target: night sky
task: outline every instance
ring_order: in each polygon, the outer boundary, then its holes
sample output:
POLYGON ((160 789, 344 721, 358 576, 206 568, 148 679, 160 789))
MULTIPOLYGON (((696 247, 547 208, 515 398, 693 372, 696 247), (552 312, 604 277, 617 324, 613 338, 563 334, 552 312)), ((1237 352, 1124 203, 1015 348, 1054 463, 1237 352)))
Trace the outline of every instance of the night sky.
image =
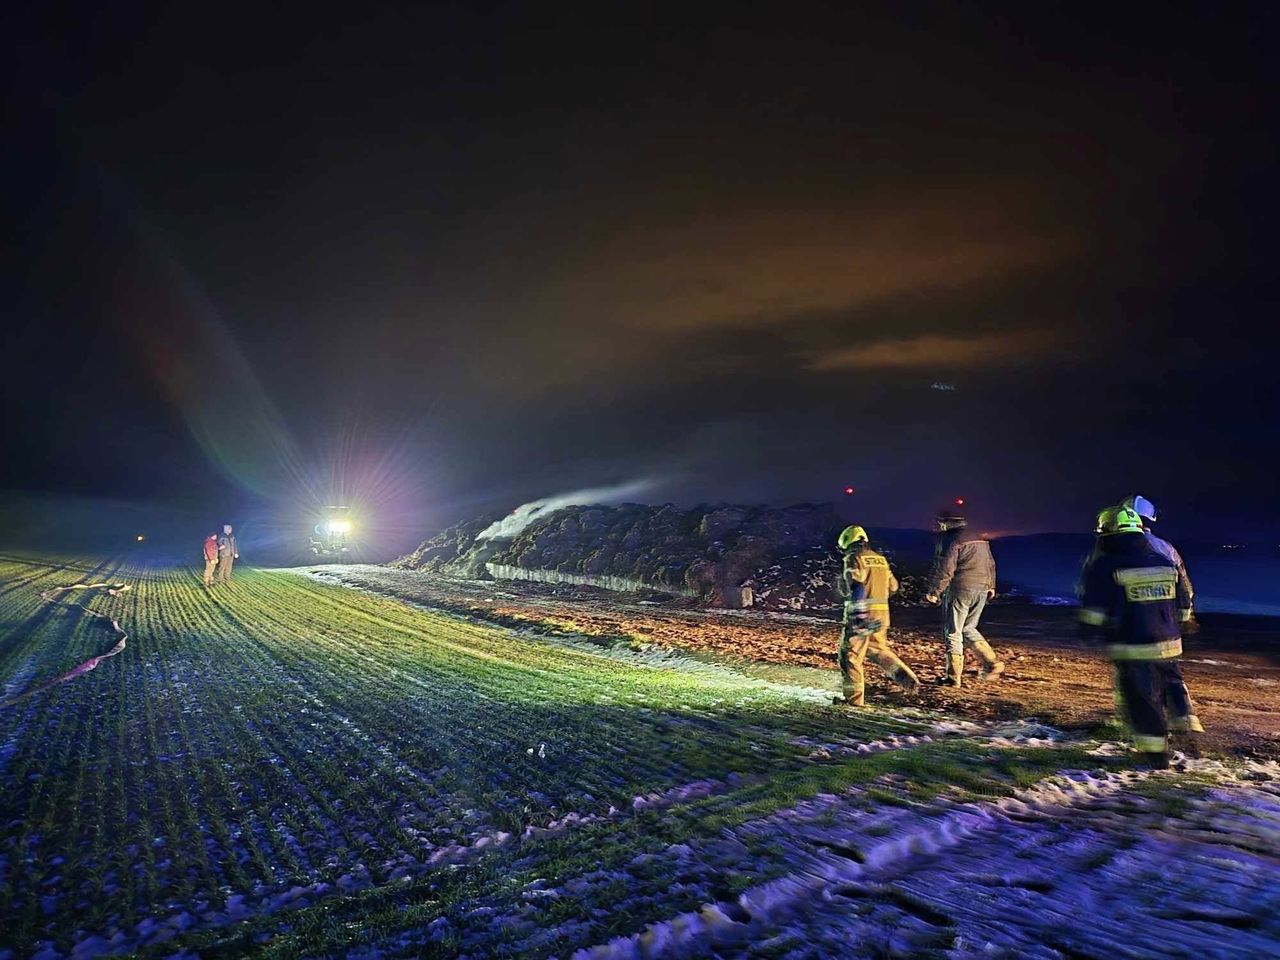
POLYGON ((293 511, 338 496, 425 528, 574 488, 643 481, 642 500, 786 502, 839 499, 847 483, 869 522, 922 527, 937 505, 962 494, 991 531, 1086 530, 1096 508, 1135 491, 1151 497, 1184 536, 1280 533, 1280 390, 1275 372, 1277 145, 1274 5, 1014 4, 758 5, 388 5, 360 2, 324 14, 322 5, 40 5, 4 14, 3 262, 0 268, 5 354, 2 489, 175 503, 225 512, 251 502, 293 511))

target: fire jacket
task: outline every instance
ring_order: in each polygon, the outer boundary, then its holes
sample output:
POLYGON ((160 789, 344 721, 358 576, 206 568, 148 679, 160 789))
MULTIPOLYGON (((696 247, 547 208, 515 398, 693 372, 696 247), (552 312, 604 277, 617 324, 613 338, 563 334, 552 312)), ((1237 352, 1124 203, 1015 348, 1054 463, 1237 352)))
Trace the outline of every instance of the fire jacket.
POLYGON ((1190 599, 1194 599, 1194 589, 1187 573, 1184 561, 1175 547, 1169 542, 1148 531, 1144 532, 1147 541, 1155 551, 1173 562, 1178 573, 1180 584, 1190 599))
POLYGON ((1183 586, 1173 561, 1157 552, 1141 533, 1111 535, 1103 539, 1102 552, 1088 567, 1084 574, 1082 606, 1079 615, 1081 623, 1105 634, 1108 654, 1115 660, 1159 660, 1181 656, 1181 624, 1190 618, 1191 598, 1183 586))
MULTIPOLYGON (((1180 585, 1193 602, 1194 590, 1181 555, 1172 544, 1145 529, 1144 535, 1148 543, 1155 551, 1173 562, 1178 574, 1180 585)), ((1103 553, 1103 537, 1097 537, 1093 551, 1086 559, 1076 586, 1076 599, 1083 599, 1084 581, 1090 567, 1103 553)))
POLYGON ((864 544, 860 549, 852 549, 844 555, 842 577, 847 583, 846 597, 861 592, 865 598, 867 612, 872 618, 880 620, 884 628, 889 627, 889 596, 899 590, 899 584, 884 556, 864 544))
POLYGON ((228 557, 234 558, 238 557, 238 548, 236 538, 233 533, 229 535, 225 534, 218 538, 218 554, 222 557, 228 557))
POLYGON ((216 536, 211 536, 206 538, 203 544, 203 555, 205 560, 213 560, 217 559, 218 551, 218 542, 216 536))
POLYGON ((928 594, 939 596, 951 586, 958 590, 994 590, 996 585, 996 572, 989 542, 963 527, 942 533, 938 538, 933 566, 929 579, 928 594))

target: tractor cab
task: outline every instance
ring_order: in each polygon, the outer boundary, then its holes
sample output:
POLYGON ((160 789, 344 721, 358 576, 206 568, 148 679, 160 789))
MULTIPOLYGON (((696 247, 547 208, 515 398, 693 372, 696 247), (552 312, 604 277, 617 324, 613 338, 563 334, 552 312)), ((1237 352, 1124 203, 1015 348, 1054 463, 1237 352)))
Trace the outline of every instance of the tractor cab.
POLYGON ((325 508, 324 514, 320 521, 315 524, 310 540, 312 552, 317 556, 345 556, 353 544, 352 535, 353 525, 349 515, 349 507, 332 505, 325 508))

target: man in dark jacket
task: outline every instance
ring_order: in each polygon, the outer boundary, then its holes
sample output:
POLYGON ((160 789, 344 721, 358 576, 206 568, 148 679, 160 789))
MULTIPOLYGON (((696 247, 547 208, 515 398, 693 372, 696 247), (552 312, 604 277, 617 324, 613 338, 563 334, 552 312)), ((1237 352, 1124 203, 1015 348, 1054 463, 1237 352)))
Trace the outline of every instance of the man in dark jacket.
POLYGON ((228 583, 231 578, 234 561, 239 558, 237 541, 230 524, 225 524, 223 528, 223 534, 219 537, 217 550, 218 554, 217 583, 228 583))
POLYGON ((1168 725, 1165 702, 1166 690, 1182 683, 1179 659, 1182 652, 1181 626, 1190 618, 1191 599, 1173 561, 1157 552, 1145 537, 1141 518, 1130 508, 1119 508, 1114 521, 1114 533, 1103 537, 1102 554, 1086 570, 1080 619, 1085 628, 1103 636, 1115 668, 1119 700, 1131 728, 1134 744, 1150 766, 1158 769, 1168 767, 1168 725))
POLYGON ((1005 667, 977 627, 987 602, 995 596, 996 574, 989 543, 979 536, 968 531, 966 519, 956 511, 942 510, 937 515, 938 535, 933 566, 926 591, 927 602, 941 603, 943 612, 943 634, 947 657, 945 673, 939 683, 960 688, 964 664, 964 646, 969 646, 981 660, 979 679, 998 679, 1005 667))

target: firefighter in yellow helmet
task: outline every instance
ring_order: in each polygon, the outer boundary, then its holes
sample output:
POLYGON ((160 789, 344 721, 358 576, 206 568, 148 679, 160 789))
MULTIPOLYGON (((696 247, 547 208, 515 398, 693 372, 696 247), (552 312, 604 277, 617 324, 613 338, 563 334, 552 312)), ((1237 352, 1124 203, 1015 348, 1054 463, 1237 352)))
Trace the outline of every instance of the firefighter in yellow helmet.
POLYGON ((870 659, 893 680, 909 691, 914 691, 919 685, 916 676, 896 655, 889 646, 887 635, 890 621, 888 597, 899 589, 886 557, 871 548, 866 531, 860 526, 849 526, 840 533, 837 543, 842 555, 840 591, 844 601, 844 612, 838 652, 838 661, 842 677, 843 697, 840 701, 852 706, 863 706, 865 702, 864 660, 870 659))

